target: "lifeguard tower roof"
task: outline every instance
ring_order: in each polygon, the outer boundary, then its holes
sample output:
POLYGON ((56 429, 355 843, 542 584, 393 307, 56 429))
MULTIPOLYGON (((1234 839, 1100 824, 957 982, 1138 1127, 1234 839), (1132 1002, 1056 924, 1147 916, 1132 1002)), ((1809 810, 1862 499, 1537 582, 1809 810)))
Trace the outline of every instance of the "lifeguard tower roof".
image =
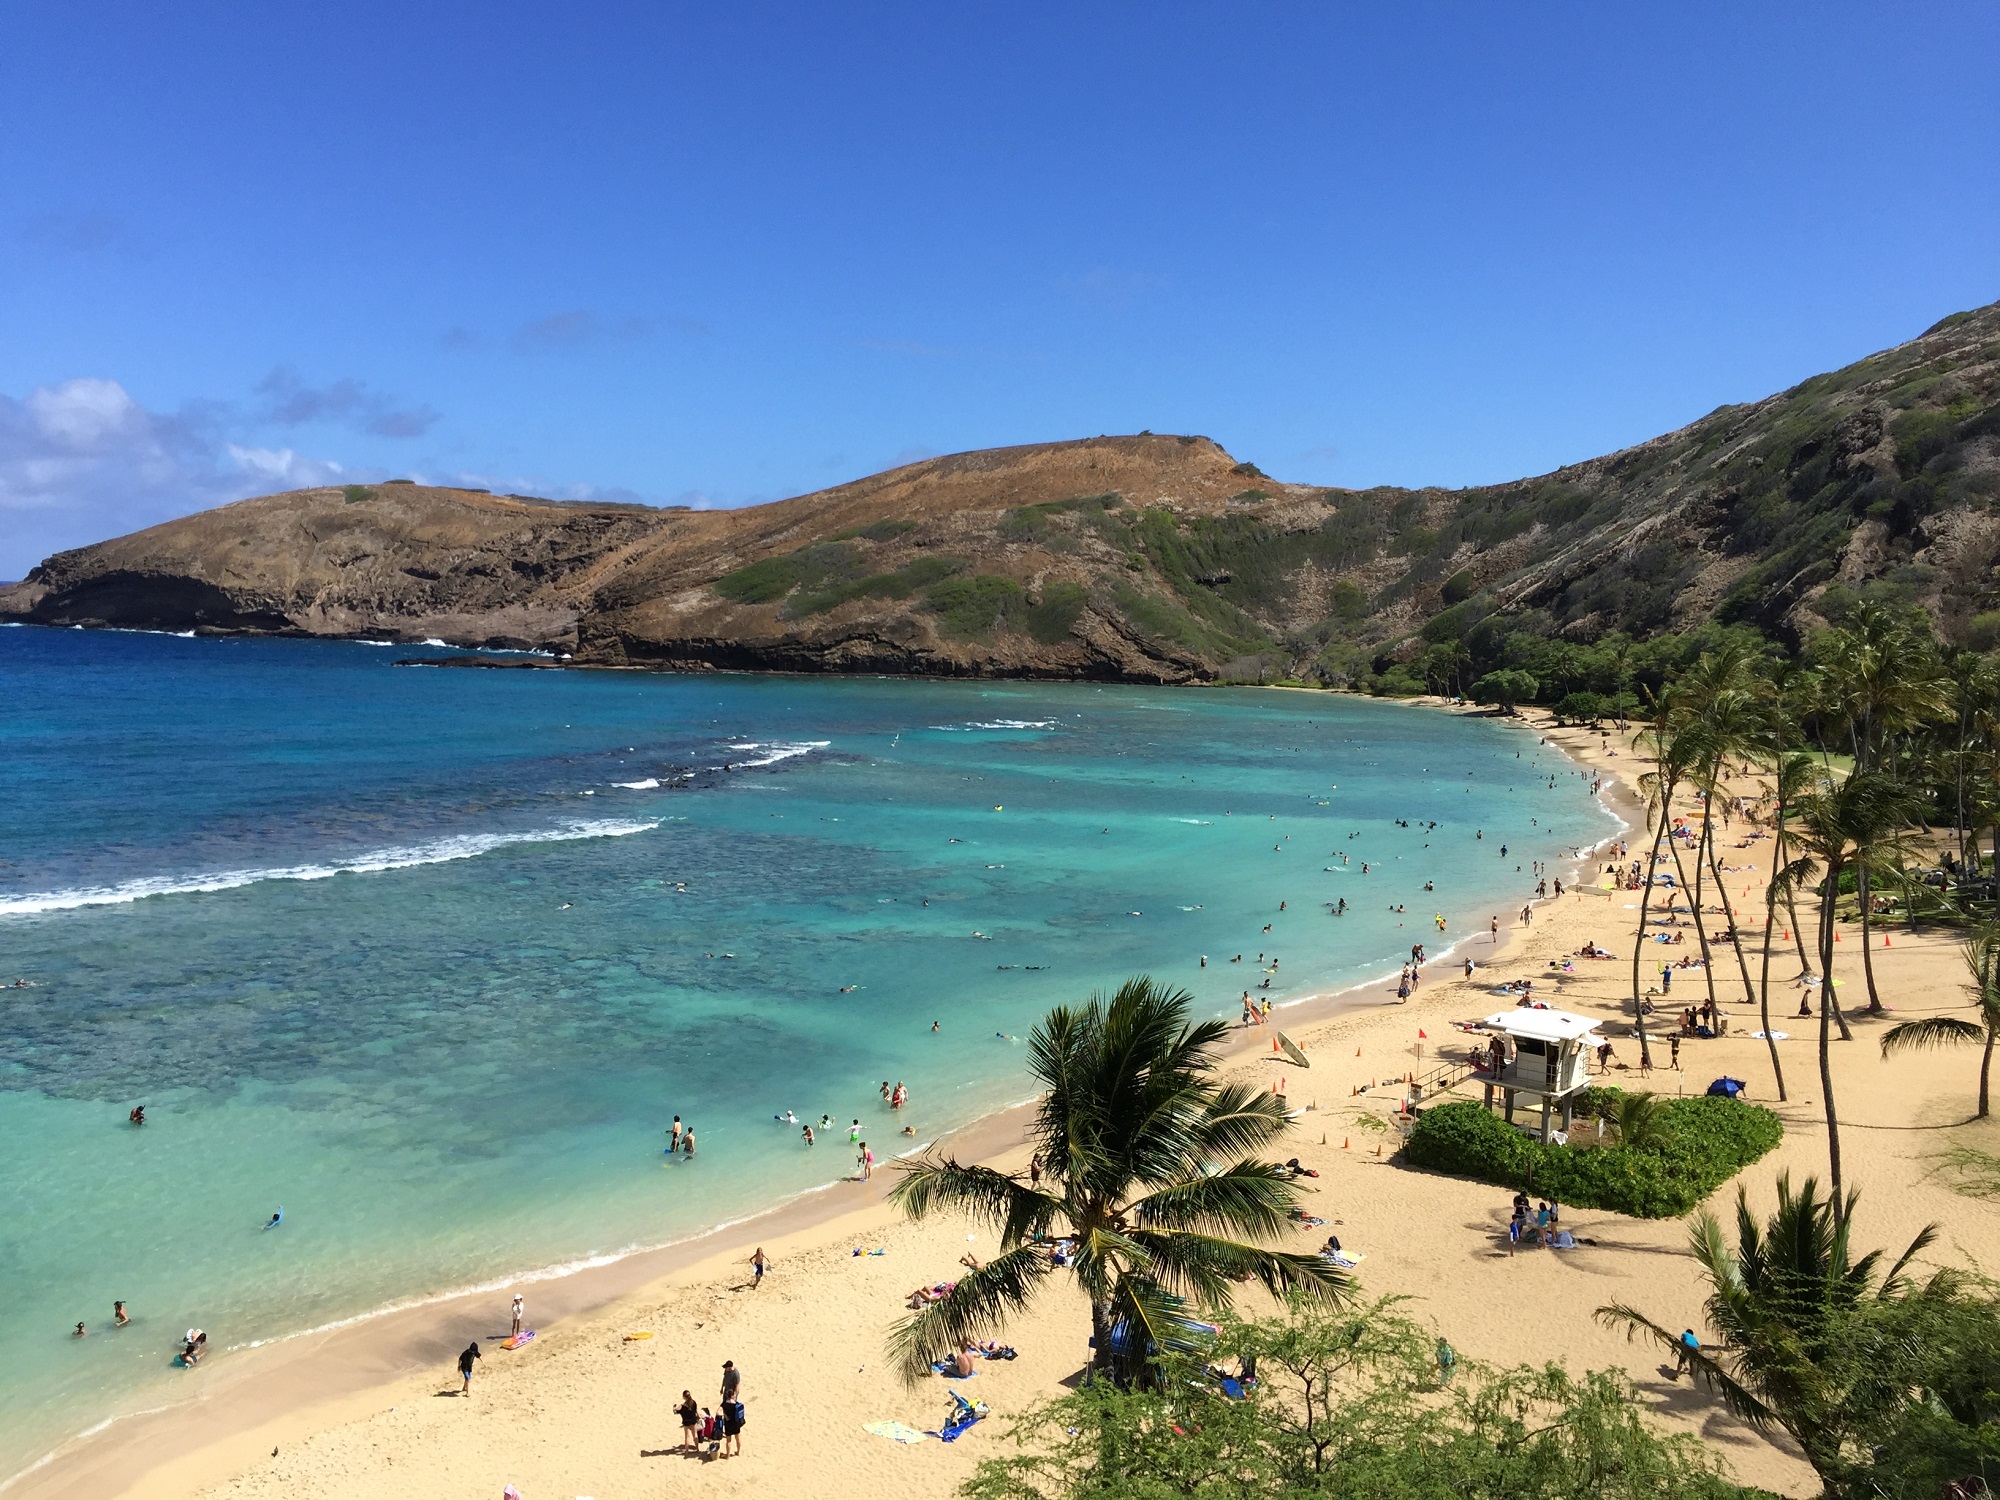
POLYGON ((1598 1023, 1596 1019, 1558 1010, 1522 1007, 1490 1015, 1482 1024, 1488 1030, 1497 1031, 1516 1039, 1525 1038, 1549 1042, 1574 1041, 1593 1031, 1598 1023))

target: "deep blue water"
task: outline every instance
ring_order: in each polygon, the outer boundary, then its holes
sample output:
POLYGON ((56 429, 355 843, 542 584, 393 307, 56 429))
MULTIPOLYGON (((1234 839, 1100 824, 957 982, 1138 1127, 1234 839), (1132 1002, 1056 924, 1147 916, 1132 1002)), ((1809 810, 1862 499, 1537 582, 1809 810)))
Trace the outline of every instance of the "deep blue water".
POLYGON ((851 1165, 844 1134, 809 1151, 773 1114, 860 1119, 896 1147, 877 1084, 906 1080, 921 1138, 1026 1094, 1019 1038, 1043 1009, 1142 971, 1191 988, 1205 1011, 1232 1016, 1264 953, 1283 959, 1271 993, 1289 998, 1390 971, 1442 911, 1454 936, 1526 897, 1532 866, 1613 831, 1582 778, 1519 728, 1328 695, 1267 691, 396 668, 408 648, 0 628, 0 982, 0 1071, 0 1475, 109 1414, 171 1394, 170 1340, 199 1323, 220 1351, 512 1272, 662 1243, 836 1178, 851 1165), (695 1163, 663 1162, 661 1130, 676 1112, 699 1129, 695 1163), (118 1296, 138 1321, 108 1332, 118 1296), (125 1111, 143 1101, 152 1124, 131 1130, 125 1111))

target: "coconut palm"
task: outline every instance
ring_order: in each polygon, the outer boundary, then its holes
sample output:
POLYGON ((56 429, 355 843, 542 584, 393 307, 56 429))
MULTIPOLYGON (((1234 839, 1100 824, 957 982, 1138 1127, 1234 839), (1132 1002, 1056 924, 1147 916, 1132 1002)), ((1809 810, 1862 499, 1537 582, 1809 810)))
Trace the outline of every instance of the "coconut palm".
POLYGON ((1987 1118, 1990 1112, 1990 1072, 1996 1040, 2000 1040, 2000 925, 1986 925, 1974 931, 1964 942, 1965 959, 1974 981, 1972 987, 1979 1016, 1977 1023, 1955 1017, 1939 1016, 1903 1022, 1891 1027, 1882 1037, 1881 1048, 1885 1058, 1897 1052, 1935 1046, 1983 1044, 1976 1118, 1987 1118))
POLYGON ((1641 975, 1653 886, 1659 866, 1661 846, 1671 832, 1673 796, 1687 777, 1695 744, 1693 736, 1675 732, 1670 700, 1661 697, 1653 701, 1650 723, 1639 737, 1639 743, 1652 748, 1657 769, 1639 777, 1639 788, 1646 801, 1652 838, 1645 878, 1640 891, 1639 915, 1632 968, 1632 993, 1635 1015, 1635 1026, 1642 1062, 1650 1066, 1649 1040, 1645 1021, 1646 1007, 1641 988, 1641 975))
MULTIPOLYGON (((1815 644, 1823 663, 1828 702, 1840 712, 1857 774, 1881 768, 1894 736, 1951 713, 1952 682, 1941 663, 1927 623, 1918 626, 1907 615, 1870 602, 1856 606, 1846 627, 1815 644)), ((1885 1014, 1875 982, 1870 944, 1872 933, 1871 861, 1863 857, 1855 866, 1860 907, 1863 966, 1871 1016, 1885 1014)))
POLYGON ((1610 1117, 1619 1144, 1634 1148, 1644 1147, 1658 1138, 1661 1128, 1658 1098, 1650 1092, 1621 1094, 1616 1100, 1610 1117))
POLYGON ((1762 1226, 1751 1214, 1745 1190, 1739 1187, 1735 1246, 1728 1245, 1715 1215, 1703 1211, 1692 1226, 1691 1249, 1710 1290, 1704 1311, 1720 1343, 1688 1350, 1677 1335, 1629 1305, 1599 1307, 1598 1319, 1653 1338, 1691 1366, 1695 1379, 1720 1396, 1731 1412, 1761 1429, 1776 1425, 1793 1437, 1832 1493, 1868 1416, 1899 1397, 1897 1383, 1907 1369, 1893 1317, 1903 1303, 1957 1295, 1961 1279, 1946 1269, 1918 1285, 1906 1277, 1910 1262, 1935 1239, 1935 1226, 1925 1228, 1883 1275, 1880 1250, 1852 1259, 1850 1237, 1855 1196, 1822 1198, 1817 1180, 1809 1177, 1795 1195, 1787 1175, 1777 1179, 1778 1208, 1762 1226))
POLYGON ((1840 1214, 1842 1176, 1837 1111, 1830 1065, 1830 1021, 1839 1007, 1833 965, 1834 938, 1840 879, 1845 870, 1866 862, 1871 856, 1898 848, 1904 840, 1904 830, 1915 810, 1912 795, 1901 783, 1878 771, 1858 771, 1841 779, 1821 778, 1817 786, 1799 796, 1796 841, 1802 855, 1780 877, 1794 883, 1812 870, 1820 876, 1819 949, 1821 984, 1819 1061, 1823 1099, 1828 1129, 1829 1172, 1835 1214, 1840 1214))
POLYGON ((1089 1298, 1097 1368, 1110 1366, 1115 1327, 1136 1347, 1188 1348, 1187 1304, 1210 1310, 1226 1304, 1240 1284, 1255 1280, 1273 1294, 1338 1301, 1352 1290, 1348 1277, 1317 1257, 1258 1245, 1282 1231, 1299 1197, 1284 1169, 1249 1157, 1290 1128, 1281 1098, 1246 1084, 1222 1081, 1213 1072, 1214 1050, 1227 1032, 1222 1021, 1189 1022, 1190 995, 1141 977, 1128 980, 1111 998, 1052 1009, 1030 1036, 1030 1072, 1044 1089, 1030 1134, 1044 1173, 1041 1182, 931 1154, 907 1165, 890 1198, 915 1221, 949 1209, 968 1214, 996 1231, 1003 1253, 960 1278, 951 1293, 896 1326, 891 1347, 906 1376, 914 1377, 969 1340, 989 1335, 1027 1307, 1055 1269, 1045 1240, 1058 1233, 1076 1241, 1069 1273, 1089 1298))

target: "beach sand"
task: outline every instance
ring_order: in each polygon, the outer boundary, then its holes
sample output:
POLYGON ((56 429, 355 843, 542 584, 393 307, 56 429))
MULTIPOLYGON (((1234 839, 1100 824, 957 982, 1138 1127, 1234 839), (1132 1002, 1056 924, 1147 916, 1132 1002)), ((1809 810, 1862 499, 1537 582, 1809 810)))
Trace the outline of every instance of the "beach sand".
MULTIPOLYGON (((500 1350, 510 1291, 419 1308, 244 1354, 196 1372, 193 1402, 124 1421, 61 1454, 8 1491, 14 1497, 497 1497, 509 1482, 528 1500, 649 1495, 934 1496, 949 1492, 984 1457, 1007 1451, 1006 1420, 1074 1377, 1087 1359, 1085 1305, 1060 1281, 1005 1334, 1020 1358, 986 1363, 970 1381, 902 1383, 883 1347, 912 1287, 953 1277, 960 1254, 996 1249, 985 1229, 951 1219, 909 1226, 880 1201, 894 1170, 878 1170, 873 1184, 843 1186, 699 1242, 524 1289, 538 1339, 517 1353, 500 1350), (748 1415, 743 1456, 707 1462, 680 1456, 674 1408, 684 1387, 713 1408, 723 1359, 742 1368, 748 1415), (899 1444, 862 1429, 884 1419, 935 1429, 954 1388, 987 1401, 996 1415, 955 1443, 899 1444), (484 1353, 469 1399, 456 1396, 455 1353, 476 1336, 484 1353), (763 1287, 752 1288, 747 1259, 760 1243, 774 1262, 763 1287)), ((1595 1322, 1600 1304, 1629 1301, 1669 1327, 1701 1326, 1701 1292, 1683 1224, 1567 1208, 1563 1225, 1595 1246, 1506 1254, 1507 1191, 1406 1169, 1396 1161, 1393 1115, 1403 1076, 1465 1054, 1470 1041, 1450 1024, 1510 1008, 1492 986, 1533 975, 1539 998, 1604 1020, 1618 1055, 1609 1081, 1673 1096, 1733 1075, 1785 1120, 1785 1143, 1739 1178, 1757 1210, 1770 1206, 1777 1173, 1825 1175, 1815 1021, 1797 1021, 1796 963, 1773 963, 1772 1010, 1791 1099, 1778 1103, 1768 1054, 1726 948, 1715 972, 1729 1035, 1682 1043, 1682 1072, 1668 1070, 1661 1023, 1706 992, 1698 971, 1682 972, 1655 1022, 1657 1067, 1641 1080, 1628 994, 1637 893, 1587 891, 1540 905, 1527 928, 1503 911, 1504 944, 1475 933, 1452 961, 1433 961, 1409 1003, 1394 1004, 1394 983, 1274 1017, 1312 1058, 1307 1072, 1271 1054, 1269 1032, 1246 1027, 1229 1064, 1307 1111, 1281 1152, 1319 1171, 1305 1199, 1363 1259, 1358 1275, 1364 1295, 1402 1294, 1470 1359, 1626 1369, 1660 1420, 1712 1443, 1740 1481, 1800 1496, 1817 1488, 1795 1449, 1738 1424, 1709 1396, 1669 1377, 1665 1356, 1595 1322), (1548 984, 1547 963, 1589 939, 1620 955, 1548 984), (1466 952, 1482 966, 1472 982, 1458 976, 1466 952)), ((1882 1060, 1877 1039, 1890 1022, 1852 1014, 1855 1041, 1834 1047, 1847 1181, 1862 1189, 1857 1242, 1899 1248, 1928 1221, 1944 1228, 1932 1260, 1955 1261, 2000 1233, 2000 1205, 1955 1194, 1932 1171, 1935 1155, 1953 1143, 2000 1151, 2000 1124, 1971 1122, 1978 1057, 1973 1049, 1882 1060)), ((1949 934, 1892 931, 1872 956, 1891 1019, 1967 1009, 1961 960, 1949 934)), ((1644 763, 1627 744, 1542 725, 1540 733, 1632 790, 1644 763)), ((1024 1166, 1021 1110, 982 1122, 950 1143, 960 1157, 1024 1166)), ((1745 928, 1760 925, 1769 840, 1739 850, 1724 842, 1732 896, 1745 928)), ((1865 1006, 1858 929, 1843 929, 1836 970, 1851 1014, 1865 1006)), ((1283 938, 1308 944, 1329 919, 1302 888, 1283 938)), ((1412 912, 1411 939, 1438 948, 1438 934, 1412 912)), ((1299 1228, 1296 1248, 1317 1247, 1327 1230, 1299 1228)), ((1691 926, 1681 947, 1651 949, 1674 958, 1697 951, 1691 926)), ((1734 1181, 1709 1206, 1733 1205, 1734 1181)))

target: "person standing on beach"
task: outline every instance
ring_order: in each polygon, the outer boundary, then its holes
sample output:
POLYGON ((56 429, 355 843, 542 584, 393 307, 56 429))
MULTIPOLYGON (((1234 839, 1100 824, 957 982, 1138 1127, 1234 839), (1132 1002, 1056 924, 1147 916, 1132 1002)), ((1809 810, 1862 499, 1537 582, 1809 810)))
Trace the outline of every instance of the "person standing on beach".
POLYGON ((1498 920, 1497 915, 1491 918, 1490 925, 1490 933, 1492 942, 1497 944, 1498 940, 1498 920))
POLYGON ((682 1400, 676 1409, 680 1421, 682 1433, 682 1452, 694 1453, 700 1444, 698 1439, 700 1416, 698 1404, 689 1390, 684 1389, 682 1400))
POLYGON ((1043 1164, 1039 1153, 1031 1156, 1029 1171, 1031 1188, 1038 1188, 1043 1169, 1043 1164))
POLYGON ((764 1250, 760 1245, 753 1254, 749 1263, 753 1271, 753 1289, 760 1288, 761 1284, 769 1263, 764 1250))
POLYGON ((469 1389, 475 1362, 482 1358, 478 1343, 474 1341, 458 1357, 457 1366, 462 1378, 461 1396, 469 1396, 469 1389))
POLYGON ((524 1316, 524 1297, 520 1294, 515 1294, 512 1300, 510 1337, 518 1339, 523 1330, 524 1316))
POLYGON ((721 1408, 722 1426, 724 1438, 722 1457, 741 1456, 741 1434, 747 1419, 747 1414, 742 1400, 731 1397, 723 1400, 721 1408))
POLYGON ((724 1360, 721 1379, 720 1393, 723 1403, 739 1399, 741 1380, 741 1373, 731 1360, 724 1360))
POLYGON ((867 1181, 872 1179, 873 1154, 864 1140, 858 1144, 857 1170, 861 1180, 867 1181))

